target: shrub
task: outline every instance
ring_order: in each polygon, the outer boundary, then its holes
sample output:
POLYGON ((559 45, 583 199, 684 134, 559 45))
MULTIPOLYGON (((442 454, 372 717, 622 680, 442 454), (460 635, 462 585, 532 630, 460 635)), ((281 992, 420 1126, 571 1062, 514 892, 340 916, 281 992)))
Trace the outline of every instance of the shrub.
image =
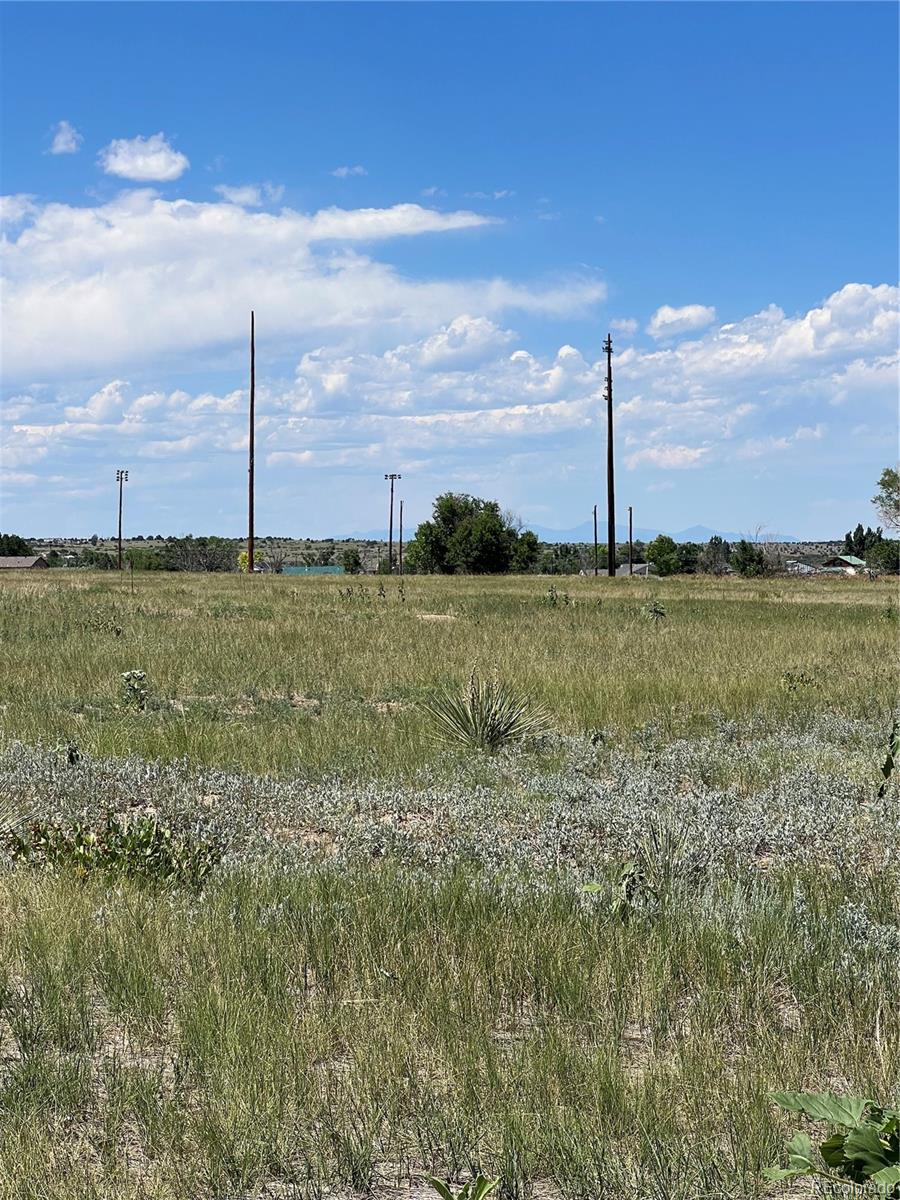
POLYGON ((657 599, 653 598, 646 603, 642 608, 642 614, 648 619, 656 623, 665 618, 666 612, 664 605, 657 599))
POLYGON ((149 693, 146 687, 146 672, 139 670, 132 670, 121 673, 121 705, 124 709, 142 712, 146 710, 149 693))
POLYGON ((200 887, 222 855, 212 843, 176 835, 169 827, 160 825, 154 816, 144 814, 131 818, 107 814, 105 823, 99 830, 77 821, 67 825, 56 822, 34 821, 25 834, 12 831, 7 835, 8 849, 14 861, 31 867, 70 868, 82 876, 99 871, 164 883, 200 887))
POLYGON ((445 692, 426 702, 423 707, 433 720, 439 740, 493 753, 504 745, 544 732, 547 725, 546 714, 534 705, 529 697, 518 695, 496 678, 488 680, 480 678, 473 667, 468 683, 459 691, 445 692))

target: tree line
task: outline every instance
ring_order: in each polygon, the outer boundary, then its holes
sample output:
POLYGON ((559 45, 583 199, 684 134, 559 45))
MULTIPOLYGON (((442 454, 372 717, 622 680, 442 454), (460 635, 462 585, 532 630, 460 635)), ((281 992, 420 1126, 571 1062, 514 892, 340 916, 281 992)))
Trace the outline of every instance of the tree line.
MULTIPOLYGON (((566 575, 592 572, 596 554, 592 543, 543 543, 512 514, 502 510, 498 502, 460 493, 446 492, 434 499, 431 519, 421 523, 404 549, 403 570, 411 574, 534 574, 566 575)), ((631 545, 634 564, 650 563, 658 575, 735 572, 748 577, 763 575, 777 566, 765 546, 745 538, 731 543, 716 535, 706 543, 677 543, 667 535, 660 535, 648 543, 638 540, 631 545)), ((140 570, 211 572, 247 570, 243 541, 215 536, 164 538, 159 535, 128 546, 123 555, 126 564, 140 570)), ((859 524, 845 535, 842 549, 881 573, 897 573, 900 568, 900 541, 885 536, 882 524, 874 529, 859 524)), ((900 475, 895 468, 884 468, 873 501, 883 525, 894 531, 900 530, 900 475)), ((299 556, 305 566, 340 565, 349 574, 362 572, 364 565, 357 545, 347 545, 339 555, 333 539, 299 556)), ((76 564, 97 569, 115 569, 117 562, 115 554, 99 548, 96 534, 74 555, 76 564)), ((261 539, 254 562, 277 574, 286 564, 287 552, 277 539, 261 539)), ((14 534, 0 534, 0 555, 25 556, 35 553, 26 539, 14 534)), ((51 549, 46 556, 51 566, 71 565, 72 557, 51 549)), ((628 562, 628 546, 620 543, 614 550, 617 566, 628 562)), ((599 544, 596 555, 602 570, 607 562, 607 545, 599 544)), ((391 568, 385 556, 379 568, 387 573, 391 568)))

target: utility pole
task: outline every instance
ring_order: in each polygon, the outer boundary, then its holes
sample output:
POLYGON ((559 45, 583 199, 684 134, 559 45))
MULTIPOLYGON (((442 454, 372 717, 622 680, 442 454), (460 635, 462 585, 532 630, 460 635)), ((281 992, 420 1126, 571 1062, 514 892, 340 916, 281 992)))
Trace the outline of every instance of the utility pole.
POLYGON ((119 572, 123 569, 122 550, 122 528, 123 506, 123 484, 128 478, 128 471, 120 469, 116 471, 116 479, 119 485, 118 508, 118 555, 117 564, 119 572))
POLYGON ((401 499, 399 503, 399 574, 402 578, 403 572, 403 513, 404 501, 401 499))
POLYGON ((608 503, 608 543, 607 572, 610 577, 615 576, 616 538, 615 533, 614 451, 613 446, 613 402, 612 357, 613 350, 611 337, 608 333, 603 349, 607 356, 607 381, 606 388, 607 410, 607 481, 608 503))
POLYGON ((598 527, 597 506, 596 503, 593 507, 593 573, 595 577, 598 575, 598 527))
POLYGON ((249 421, 248 485, 248 560, 247 567, 248 573, 253 573, 255 552, 254 537, 254 452, 255 430, 255 314, 251 310, 250 349, 249 421))
POLYGON ((393 522, 394 500, 394 483, 403 477, 398 473, 386 473, 383 478, 390 481, 390 503, 389 526, 389 573, 393 574, 393 522))
POLYGON ((632 506, 628 505, 628 533, 629 555, 629 576, 633 575, 633 538, 632 515, 632 506))

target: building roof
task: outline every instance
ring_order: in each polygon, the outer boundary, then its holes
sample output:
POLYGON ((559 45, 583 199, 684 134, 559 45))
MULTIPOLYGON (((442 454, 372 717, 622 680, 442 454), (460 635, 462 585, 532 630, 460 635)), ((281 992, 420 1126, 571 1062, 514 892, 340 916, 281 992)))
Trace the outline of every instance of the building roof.
POLYGON ((842 554, 833 556, 827 559, 825 565, 834 564, 842 564, 855 567, 866 567, 865 561, 851 554, 842 554))
POLYGON ((46 561, 42 555, 36 556, 0 556, 0 569, 26 569, 34 567, 39 562, 47 565, 46 561))

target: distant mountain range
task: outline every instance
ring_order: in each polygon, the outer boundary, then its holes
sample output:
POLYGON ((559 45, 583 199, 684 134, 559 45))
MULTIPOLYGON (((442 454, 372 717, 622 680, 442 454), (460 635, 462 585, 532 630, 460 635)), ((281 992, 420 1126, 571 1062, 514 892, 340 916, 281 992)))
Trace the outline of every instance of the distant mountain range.
MULTIPOLYGON (((698 524, 676 532, 636 526, 633 531, 634 540, 651 541, 662 533, 667 533, 677 542, 707 543, 714 535, 734 543, 742 538, 753 539, 754 531, 739 532, 720 530, 698 524)), ((542 542, 553 543, 565 543, 570 542, 591 543, 593 539, 593 523, 585 520, 581 525, 566 529, 554 529, 534 524, 525 526, 533 531, 542 542)), ((760 532, 760 540, 771 542, 805 542, 809 540, 789 534, 765 530, 760 532)), ((387 541, 388 531, 383 529, 352 533, 346 536, 359 540, 387 541)), ((626 542, 628 537, 627 525, 616 524, 616 536, 618 543, 626 542)), ((598 522, 598 539, 605 543, 606 527, 604 522, 598 522)), ((414 534, 414 527, 406 535, 405 541, 414 534)), ((397 528, 393 533, 397 539, 397 528)))

